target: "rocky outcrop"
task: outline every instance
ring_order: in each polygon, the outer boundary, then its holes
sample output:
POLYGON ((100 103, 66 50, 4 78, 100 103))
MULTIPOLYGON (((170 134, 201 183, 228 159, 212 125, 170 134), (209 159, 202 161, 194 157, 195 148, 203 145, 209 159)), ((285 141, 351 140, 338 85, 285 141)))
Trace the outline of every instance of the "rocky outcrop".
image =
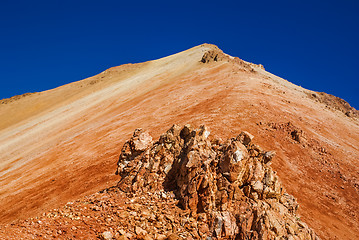
POLYGON ((165 191, 170 192, 177 198, 182 208, 190 214, 197 222, 196 226, 198 235, 202 237, 234 239, 319 239, 311 229, 299 219, 296 213, 298 205, 294 197, 286 193, 274 171, 270 165, 275 153, 270 151, 264 151, 252 142, 253 136, 244 131, 235 138, 231 138, 224 142, 219 139, 209 139, 209 131, 205 126, 195 129, 188 125, 181 127, 174 125, 154 143, 148 133, 140 129, 135 130, 133 137, 124 144, 118 163, 117 174, 122 177, 117 186, 126 193, 156 193, 165 191))
POLYGON ((200 61, 200 62, 205 63, 219 62, 223 61, 230 62, 237 68, 239 68, 237 70, 252 72, 254 72, 258 69, 260 69, 265 70, 263 65, 259 64, 255 64, 247 62, 237 57, 232 57, 226 54, 216 46, 212 46, 212 50, 206 51, 202 57, 200 61))
POLYGON ((215 49, 205 52, 201 60, 202 63, 218 62, 220 61, 227 60, 228 62, 229 58, 228 55, 224 54, 220 49, 215 49))
POLYGON ((347 102, 343 99, 340 98, 333 95, 322 92, 317 92, 313 93, 308 93, 308 96, 312 99, 325 105, 325 108, 331 109, 343 112, 347 117, 359 119, 359 111, 357 110, 353 107, 347 102))

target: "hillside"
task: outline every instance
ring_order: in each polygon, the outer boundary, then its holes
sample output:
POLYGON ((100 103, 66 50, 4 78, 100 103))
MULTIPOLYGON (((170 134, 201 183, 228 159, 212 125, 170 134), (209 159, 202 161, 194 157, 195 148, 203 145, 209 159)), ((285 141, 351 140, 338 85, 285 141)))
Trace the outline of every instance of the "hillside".
POLYGON ((124 141, 130 137, 135 128, 147 129, 155 139, 175 123, 181 125, 189 123, 195 126, 204 124, 212 130, 212 135, 226 139, 246 130, 256 136, 256 142, 264 148, 274 150, 278 153, 271 164, 288 192, 295 197, 300 206, 298 215, 323 239, 354 239, 359 238, 359 151, 359 124, 357 111, 341 100, 333 96, 304 89, 265 71, 263 66, 249 63, 225 54, 214 45, 204 44, 165 58, 138 64, 130 64, 112 68, 90 78, 43 92, 24 95, 0 101, 0 222, 4 223, 35 216, 100 190, 117 184, 120 178, 113 173, 124 141))
POLYGON ((294 197, 287 193, 270 165, 276 154, 272 151, 266 151, 254 143, 252 134, 242 131, 238 136, 224 141, 210 137, 209 129, 202 125, 197 129, 189 125, 182 126, 174 125, 154 141, 149 133, 140 129, 135 130, 132 137, 123 145, 119 159, 116 173, 121 177, 117 185, 76 201, 67 203, 63 208, 54 210, 28 220, 19 220, 10 225, 0 226, 0 237, 14 239, 60 238, 65 239, 141 239, 145 240, 156 239, 260 239, 319 240, 318 236, 297 216, 298 204, 294 197))

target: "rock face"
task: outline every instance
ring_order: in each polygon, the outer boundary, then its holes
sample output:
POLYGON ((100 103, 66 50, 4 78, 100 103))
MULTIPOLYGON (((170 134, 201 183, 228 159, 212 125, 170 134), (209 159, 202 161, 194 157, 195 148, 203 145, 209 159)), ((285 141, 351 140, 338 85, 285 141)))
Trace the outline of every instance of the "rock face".
POLYGON ((220 49, 215 49, 210 51, 209 51, 204 54, 201 60, 202 63, 207 63, 220 61, 227 60, 228 62, 229 58, 229 57, 224 54, 220 49))
POLYGON ((253 136, 247 132, 243 132, 236 137, 223 142, 219 139, 208 139, 209 132, 205 125, 196 130, 189 125, 182 127, 174 125, 154 143, 148 133, 140 129, 135 130, 133 137, 124 144, 118 163, 117 174, 121 176, 118 186, 121 190, 130 193, 151 193, 166 191, 174 193, 182 208, 190 213, 191 217, 197 220, 198 233, 202 238, 251 239, 319 239, 315 234, 305 223, 301 222, 296 214, 298 205, 294 197, 286 193, 270 164, 275 153, 264 151, 258 146, 252 143, 253 136))

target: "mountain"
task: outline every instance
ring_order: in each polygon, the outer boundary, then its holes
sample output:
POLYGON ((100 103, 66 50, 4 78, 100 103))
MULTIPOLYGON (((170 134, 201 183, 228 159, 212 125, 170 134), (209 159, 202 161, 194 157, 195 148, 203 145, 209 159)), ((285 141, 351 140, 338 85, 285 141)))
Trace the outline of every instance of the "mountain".
POLYGON ((0 220, 2 224, 35 216, 111 186, 117 185, 120 177, 114 174, 123 144, 137 128, 147 129, 155 140, 174 124, 199 126, 205 124, 211 131, 211 135, 225 139, 246 131, 255 136, 256 144, 276 152, 276 156, 272 161, 272 166, 288 193, 296 198, 299 205, 298 215, 323 239, 359 239, 359 162, 359 113, 343 100, 327 94, 310 91, 295 85, 266 71, 262 65, 252 64, 226 54, 213 45, 204 44, 177 54, 157 60, 136 64, 128 64, 109 69, 93 77, 59 87, 45 92, 26 94, 2 100, 0 106, 0 220))

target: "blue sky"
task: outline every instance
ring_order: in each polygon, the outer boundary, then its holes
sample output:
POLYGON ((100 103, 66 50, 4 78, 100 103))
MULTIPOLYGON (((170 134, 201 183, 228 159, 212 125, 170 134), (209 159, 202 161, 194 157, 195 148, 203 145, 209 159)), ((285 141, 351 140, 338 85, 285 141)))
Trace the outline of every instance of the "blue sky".
POLYGON ((92 76, 110 67, 128 63, 142 62, 166 56, 203 43, 214 43, 231 56, 237 56, 247 61, 263 64, 267 70, 296 84, 311 90, 322 91, 341 97, 359 110, 358 58, 359 54, 359 1, 354 0, 330 1, 259 1, 186 1, 125 1, 66 1, 15 1, 1 0, 0 5, 0 99, 27 92, 38 92, 92 76))

